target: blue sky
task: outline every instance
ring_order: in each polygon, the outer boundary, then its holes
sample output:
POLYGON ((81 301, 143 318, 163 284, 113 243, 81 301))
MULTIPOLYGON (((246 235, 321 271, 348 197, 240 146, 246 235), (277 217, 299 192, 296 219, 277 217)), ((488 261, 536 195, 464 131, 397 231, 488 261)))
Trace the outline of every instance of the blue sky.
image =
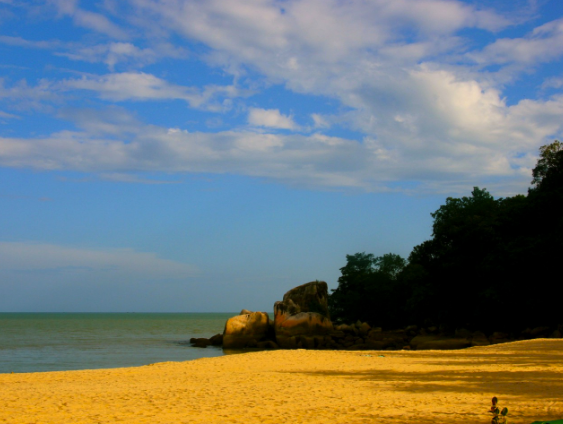
POLYGON ((413 246, 431 237, 432 213, 450 196, 469 195, 473 186, 485 187, 496 197, 526 192, 539 147, 561 137, 563 121, 563 3, 558 0, 466 1, 440 0, 214 0, 30 1, 0 0, 0 307, 0 311, 98 311, 181 312, 237 311, 243 308, 268 311, 292 287, 318 278, 334 289, 346 255, 358 252, 409 254, 413 246))

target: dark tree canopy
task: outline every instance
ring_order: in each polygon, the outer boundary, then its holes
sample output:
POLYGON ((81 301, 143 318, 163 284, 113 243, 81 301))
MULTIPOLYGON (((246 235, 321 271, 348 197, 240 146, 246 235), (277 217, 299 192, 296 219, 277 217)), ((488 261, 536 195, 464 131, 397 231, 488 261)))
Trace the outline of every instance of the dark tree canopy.
POLYGON ((535 168, 533 170, 532 174, 533 176, 532 185, 536 187, 540 186, 544 179, 555 170, 560 169, 560 163, 563 152, 563 144, 556 139, 553 143, 540 147, 540 157, 535 168))
POLYGON ((397 255, 390 254, 379 257, 364 253, 347 256, 347 265, 343 268, 338 287, 331 296, 329 302, 334 315, 344 321, 364 320, 374 325, 397 327, 409 324, 438 325, 448 328, 466 327, 486 331, 520 331, 529 326, 563 324, 562 305, 563 283, 561 282, 559 261, 563 252, 563 144, 557 141, 540 148, 540 157, 533 171, 532 185, 527 194, 495 199, 486 189, 475 187, 469 197, 447 198, 445 204, 431 215, 434 219, 432 238, 413 248, 407 262, 397 255))
POLYGON ((329 304, 333 319, 345 321, 354 321, 359 320, 371 323, 388 324, 398 319, 399 311, 395 308, 399 307, 399 300, 395 304, 389 303, 401 293, 401 287, 398 277, 406 264, 405 260, 398 255, 388 254, 378 257, 371 254, 359 253, 353 255, 346 255, 347 265, 340 269, 342 274, 338 281, 340 285, 333 292, 329 299, 329 304))

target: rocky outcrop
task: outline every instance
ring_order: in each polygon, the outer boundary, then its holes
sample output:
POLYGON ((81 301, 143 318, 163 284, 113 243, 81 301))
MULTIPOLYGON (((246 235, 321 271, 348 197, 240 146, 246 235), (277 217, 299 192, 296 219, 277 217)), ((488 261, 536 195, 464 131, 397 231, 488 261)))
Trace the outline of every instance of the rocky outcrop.
POLYGON ((277 344, 282 348, 319 348, 326 347, 330 340, 329 334, 333 331, 333 326, 329 316, 328 307, 328 288, 326 282, 315 281, 297 287, 287 292, 283 297, 283 301, 279 301, 274 304, 274 331, 277 344))
POLYGON ((518 340, 541 337, 562 338, 563 323, 556 326, 529 328, 519 333, 507 333, 497 332, 485 334, 480 331, 470 331, 461 327, 454 331, 442 325, 429 325, 425 327, 410 325, 403 329, 388 330, 384 331, 378 327, 372 327, 367 323, 358 321, 355 323, 334 325, 330 319, 328 307, 328 288, 326 282, 314 281, 291 289, 284 295, 283 300, 274 304, 274 322, 270 320, 268 314, 263 312, 254 312, 243 309, 239 315, 231 318, 227 321, 223 335, 217 334, 209 339, 201 338, 194 338, 190 340, 193 346, 202 347, 222 345, 226 349, 236 349, 247 348, 268 349, 287 348, 366 350, 433 349, 458 349, 475 346, 481 346, 518 340))
POLYGON ((257 347, 259 342, 271 340, 273 335, 273 327, 271 322, 267 313, 263 312, 253 312, 245 310, 241 312, 248 312, 231 318, 227 320, 223 335, 223 348, 231 348, 231 349, 251 347, 257 347))
POLYGON ((311 312, 318 313, 323 316, 330 318, 328 307, 328 287, 326 282, 322 281, 314 281, 295 287, 284 294, 283 301, 274 303, 274 308, 276 311, 276 307, 284 313, 291 315, 303 312, 311 312))

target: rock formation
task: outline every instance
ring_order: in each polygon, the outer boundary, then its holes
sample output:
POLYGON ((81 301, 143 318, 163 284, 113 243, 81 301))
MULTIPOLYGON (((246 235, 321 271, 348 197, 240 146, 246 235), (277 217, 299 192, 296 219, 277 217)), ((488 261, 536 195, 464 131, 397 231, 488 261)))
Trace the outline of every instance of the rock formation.
POLYGON ((257 347, 259 342, 271 340, 273 334, 272 329, 272 324, 267 313, 263 312, 252 312, 244 309, 241 314, 230 318, 226 323, 223 335, 223 348, 234 348, 257 347))
POLYGON ((283 296, 283 301, 279 301, 274 304, 274 331, 277 344, 282 348, 316 348, 325 347, 330 339, 329 335, 333 330, 333 326, 329 316, 328 307, 328 288, 326 282, 315 281, 293 288, 283 296))
POLYGON ((453 331, 440 326, 430 325, 424 328, 412 324, 403 329, 383 330, 378 327, 372 327, 367 323, 358 321, 350 324, 341 324, 334 326, 330 319, 328 307, 328 288, 326 282, 314 281, 291 289, 284 295, 283 300, 274 304, 274 322, 270 320, 266 312, 254 312, 244 309, 236 316, 227 321, 223 335, 218 334, 209 339, 195 338, 190 340, 193 346, 198 347, 217 346, 222 344, 224 349, 235 349, 250 348, 267 349, 286 348, 366 350, 429 349, 460 349, 472 346, 480 346, 539 337, 562 338, 563 324, 552 327, 539 327, 522 331, 519 335, 497 332, 487 335, 480 331, 470 331, 461 327, 453 331))

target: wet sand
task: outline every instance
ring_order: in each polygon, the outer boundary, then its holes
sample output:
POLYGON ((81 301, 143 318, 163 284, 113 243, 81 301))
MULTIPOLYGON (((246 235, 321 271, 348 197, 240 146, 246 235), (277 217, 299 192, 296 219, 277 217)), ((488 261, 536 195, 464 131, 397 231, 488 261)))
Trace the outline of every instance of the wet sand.
POLYGON ((453 351, 318 351, 296 350, 256 352, 183 362, 160 363, 141 367, 97 370, 17 374, 0 374, 0 423, 20 424, 137 423, 245 423, 421 423, 490 423, 489 409, 491 396, 498 396, 500 407, 508 407, 510 424, 529 424, 534 420, 563 419, 563 339, 541 339, 453 351))

